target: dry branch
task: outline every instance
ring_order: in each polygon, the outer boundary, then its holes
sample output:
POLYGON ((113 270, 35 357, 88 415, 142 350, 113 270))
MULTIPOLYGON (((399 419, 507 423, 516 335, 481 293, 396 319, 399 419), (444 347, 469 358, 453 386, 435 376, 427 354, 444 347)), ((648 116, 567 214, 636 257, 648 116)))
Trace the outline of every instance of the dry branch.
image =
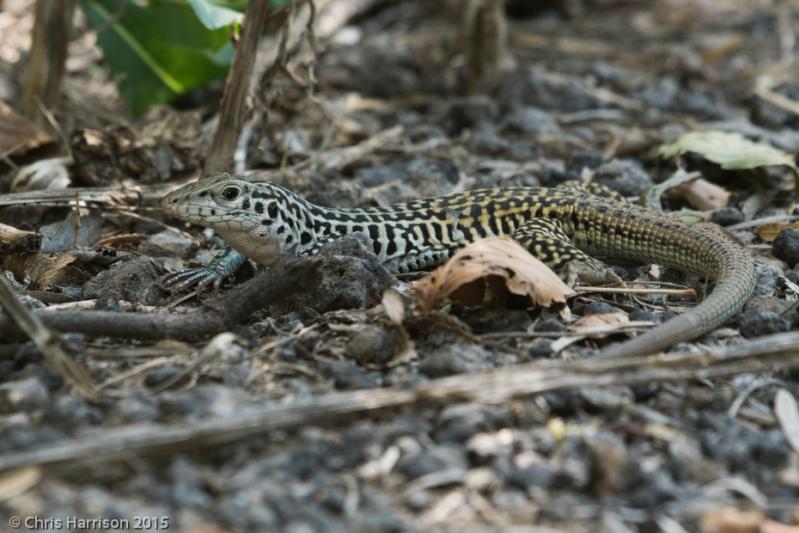
POLYGON ((22 113, 41 124, 46 124, 47 120, 41 112, 40 105, 49 111, 58 107, 65 67, 73 15, 76 0, 62 0, 54 2, 50 0, 37 0, 35 7, 35 19, 30 57, 25 69, 20 104, 22 113))
MULTIPOLYGON (((155 314, 102 311, 56 311, 45 309, 36 311, 34 315, 47 326, 58 331, 82 333, 86 335, 136 339, 146 341, 169 339, 196 341, 230 329, 250 319, 255 312, 279 301, 301 288, 306 291, 315 287, 319 279, 318 265, 319 259, 315 257, 285 257, 269 270, 230 291, 208 304, 207 308, 180 314, 155 314)), ((10 336, 17 332, 9 317, 0 316, 0 337, 10 336)))
POLYGON ((233 159, 237 141, 244 123, 245 102, 255 62, 260 35, 266 21, 269 1, 252 1, 247 4, 241 34, 241 39, 236 52, 222 99, 219 114, 219 120, 205 166, 205 173, 231 170, 233 166, 233 159))
POLYGON ((16 253, 39 251, 42 239, 41 235, 33 232, 20 230, 11 226, 0 223, 0 255, 16 253))
POLYGON ((45 466, 82 465, 86 461, 107 460, 139 454, 160 454, 183 453, 188 450, 233 443, 279 430, 289 430, 310 424, 335 422, 345 417, 435 402, 469 401, 495 403, 546 392, 590 386, 616 386, 728 376, 744 373, 799 367, 799 331, 765 337, 748 343, 709 350, 699 355, 676 353, 662 355, 532 363, 488 372, 437 379, 411 389, 391 388, 328 394, 290 405, 276 406, 246 412, 233 416, 217 417, 187 425, 146 424, 123 427, 43 448, 0 455, 0 472, 35 465, 45 466))

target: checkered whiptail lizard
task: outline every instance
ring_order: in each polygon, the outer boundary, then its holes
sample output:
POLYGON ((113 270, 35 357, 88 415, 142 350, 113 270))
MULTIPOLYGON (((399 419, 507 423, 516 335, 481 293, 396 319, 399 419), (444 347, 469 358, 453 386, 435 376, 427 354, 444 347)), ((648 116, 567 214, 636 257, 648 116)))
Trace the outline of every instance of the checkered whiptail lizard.
POLYGON ((347 234, 362 233, 369 237, 375 253, 393 273, 400 273, 430 268, 443 262, 457 249, 480 238, 497 235, 509 235, 554 269, 568 268, 586 281, 597 282, 616 278, 611 269, 593 256, 651 262, 718 280, 714 291, 699 305, 626 343, 606 347, 602 355, 629 355, 659 352, 678 342, 693 339, 721 325, 739 311, 755 289, 755 259, 743 246, 711 224, 685 224, 666 214, 627 203, 618 194, 598 185, 573 182, 552 188, 515 187, 484 189, 386 206, 348 209, 321 207, 274 183, 219 173, 181 188, 165 196, 160 205, 175 217, 212 228, 240 254, 221 256, 211 266, 172 274, 164 283, 176 287, 227 276, 245 261, 243 255, 268 266, 282 253, 316 254, 322 245, 347 234))

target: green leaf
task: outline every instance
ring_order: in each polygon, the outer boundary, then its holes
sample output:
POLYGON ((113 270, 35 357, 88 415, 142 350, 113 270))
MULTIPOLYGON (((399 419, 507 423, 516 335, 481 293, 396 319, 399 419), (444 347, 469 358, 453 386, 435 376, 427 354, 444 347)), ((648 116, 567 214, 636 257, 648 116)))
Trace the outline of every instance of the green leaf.
POLYGON ((704 132, 691 132, 683 135, 673 143, 662 145, 659 149, 659 154, 664 157, 670 157, 688 152, 699 154, 706 159, 719 165, 724 169, 732 170, 757 168, 765 166, 782 165, 790 167, 796 174, 799 180, 799 171, 793 157, 789 154, 764 143, 758 143, 747 139, 740 134, 717 131, 706 131, 704 132))
POLYGON ((153 0, 145 4, 132 0, 80 0, 81 6, 98 33, 98 43, 121 92, 135 114, 141 114, 153 105, 167 102, 190 90, 226 76, 230 59, 228 31, 225 27, 213 31, 206 28, 187 1, 153 0))
POLYGON ((189 4, 197 16, 206 28, 214 30, 225 27, 231 24, 240 22, 243 15, 239 12, 223 6, 216 5, 206 0, 188 0, 189 4))

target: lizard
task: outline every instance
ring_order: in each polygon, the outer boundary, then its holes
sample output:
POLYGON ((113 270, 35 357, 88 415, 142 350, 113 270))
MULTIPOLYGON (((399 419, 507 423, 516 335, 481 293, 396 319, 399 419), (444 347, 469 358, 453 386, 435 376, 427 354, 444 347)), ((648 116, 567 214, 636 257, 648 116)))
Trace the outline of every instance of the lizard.
POLYGON ((333 208, 320 206, 271 181, 218 172, 166 194, 160 207, 178 219, 212 228, 236 251, 219 257, 208 267, 177 272, 165 278, 166 285, 174 287, 224 277, 235 271, 248 257, 266 266, 285 253, 314 255, 326 243, 348 234, 361 233, 367 237, 380 261, 394 274, 429 269, 446 261, 456 250, 473 241, 490 236, 509 236, 553 269, 575 273, 586 282, 618 280, 612 269, 597 257, 655 263, 716 280, 715 290, 695 307, 630 340, 604 348, 599 355, 608 356, 642 355, 663 351, 677 343, 694 339, 716 328, 740 311, 755 289, 756 277, 754 257, 742 244, 711 223, 687 224, 668 214, 629 203, 618 193, 595 183, 567 182, 555 187, 503 187, 480 189, 384 206, 357 208, 333 208))

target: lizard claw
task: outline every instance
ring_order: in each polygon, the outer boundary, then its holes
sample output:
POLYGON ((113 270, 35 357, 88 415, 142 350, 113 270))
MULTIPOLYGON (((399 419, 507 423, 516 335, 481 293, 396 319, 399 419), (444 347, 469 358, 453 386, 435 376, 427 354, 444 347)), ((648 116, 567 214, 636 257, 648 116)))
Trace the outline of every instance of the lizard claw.
POLYGON ((198 292, 204 291, 209 285, 213 285, 215 289, 219 287, 224 278, 212 268, 208 267, 200 267, 180 270, 175 272, 169 273, 161 277, 158 282, 158 286, 164 290, 171 293, 178 293, 196 286, 198 292))
POLYGON ((196 285, 198 291, 203 291, 211 284, 215 290, 219 288, 223 280, 236 272, 241 265, 246 262, 246 258, 233 250, 228 250, 217 256, 208 266, 186 269, 167 274, 159 280, 158 285, 163 289, 172 293, 181 292, 196 285))

